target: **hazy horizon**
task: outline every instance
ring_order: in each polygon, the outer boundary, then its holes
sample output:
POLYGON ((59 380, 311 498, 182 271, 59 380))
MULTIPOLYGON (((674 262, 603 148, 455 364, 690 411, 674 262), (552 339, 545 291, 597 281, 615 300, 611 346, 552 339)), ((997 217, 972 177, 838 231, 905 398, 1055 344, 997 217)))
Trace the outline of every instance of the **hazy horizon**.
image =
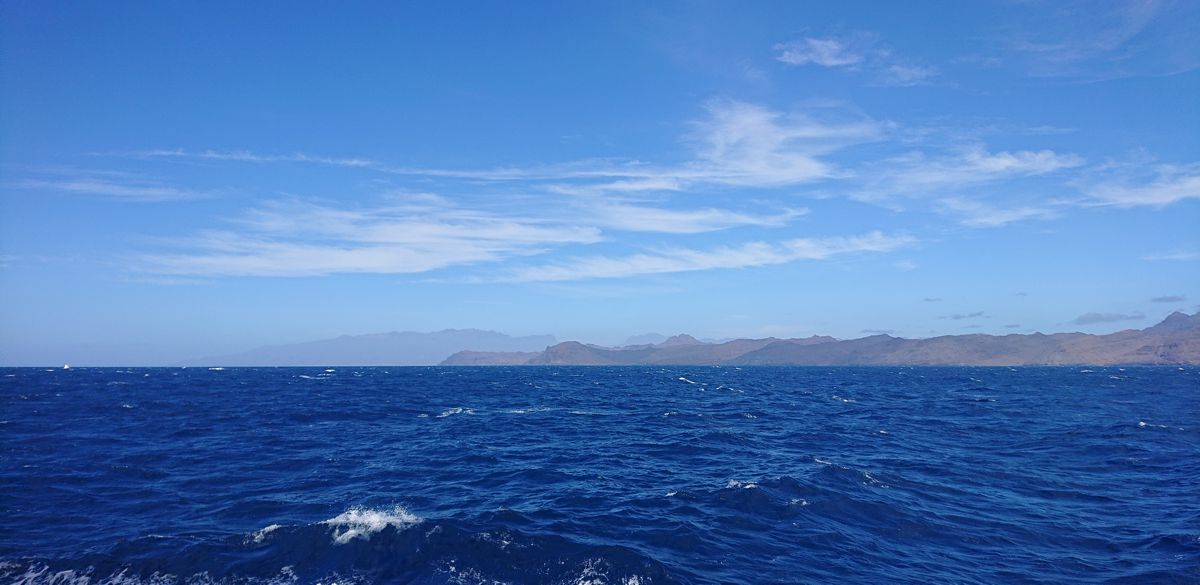
MULTIPOLYGON (((202 355, 182 355, 138 362, 122 361, 105 361, 94 356, 122 352, 127 348, 95 347, 68 348, 58 361, 16 361, 0 363, 0 367, 58 367, 60 363, 76 367, 174 367, 183 365, 210 366, 229 365, 219 359, 254 353, 260 350, 280 348, 284 349, 347 338, 359 339, 400 334, 405 335, 430 336, 450 332, 463 332, 500 335, 515 340, 551 337, 555 343, 576 342, 599 347, 619 348, 643 345, 656 345, 676 336, 690 336, 702 344, 719 344, 737 340, 756 339, 752 336, 737 336, 722 338, 713 338, 693 335, 685 330, 666 334, 651 332, 628 335, 622 339, 596 340, 566 338, 547 331, 540 334, 511 335, 506 332, 473 328, 457 329, 448 328, 429 331, 385 331, 341 334, 333 337, 317 339, 300 339, 262 345, 231 347, 221 352, 202 355)), ((859 339, 877 335, 886 335, 903 339, 928 339, 942 335, 918 336, 905 336, 889 330, 863 330, 856 335, 841 337, 818 333, 796 336, 761 336, 757 338, 776 337, 783 339, 795 339, 807 337, 831 337, 839 341, 859 339)), ((998 333, 994 335, 1012 335, 1081 333, 1078 328, 1067 327, 1059 330, 998 333)), ((1106 330, 1096 331, 1092 335, 1105 335, 1137 328, 1111 326, 1106 330)), ((458 350, 485 350, 479 346, 463 344, 458 350)), ((539 351, 545 347, 528 346, 522 351, 539 351)), ((442 359, 437 359, 419 365, 433 365, 442 359)), ((402 366, 406 364, 389 362, 389 366, 402 366)), ((979 333, 970 332, 950 335, 971 335, 979 333)), ((364 365, 345 363, 339 361, 337 365, 364 365)), ((330 362, 311 365, 332 365, 330 362)), ((1160 323, 1160 318, 1150 325, 1160 323)))
POLYGON ((705 338, 893 335, 914 338, 972 333, 1106 332, 1151 326, 1172 312, 1200 309, 1200 58, 1200 4, 1160 2, 1089 4, 810 4, 658 3, 394 6, 218 3, 185 7, 147 2, 71 5, 9 2, 0 7, 0 364, 158 363, 346 335, 473 328, 610 345, 648 331, 705 338))

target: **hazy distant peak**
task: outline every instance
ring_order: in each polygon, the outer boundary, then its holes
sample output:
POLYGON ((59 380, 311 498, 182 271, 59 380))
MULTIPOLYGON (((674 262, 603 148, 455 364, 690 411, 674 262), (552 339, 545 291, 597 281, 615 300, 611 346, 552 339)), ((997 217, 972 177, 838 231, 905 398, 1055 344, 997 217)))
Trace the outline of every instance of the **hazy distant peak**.
POLYGON ((662 343, 668 339, 667 336, 657 333, 647 333, 645 334, 635 335, 628 338, 623 342, 622 346, 656 345, 662 343))
POLYGON ((679 334, 673 336, 658 344, 658 347, 688 346, 693 345, 703 345, 705 344, 692 336, 687 334, 679 334))
POLYGON ((275 365, 428 365, 438 363, 457 352, 465 351, 484 352, 539 352, 556 343, 557 339, 551 335, 536 335, 516 337, 497 332, 472 329, 446 329, 441 331, 426 333, 409 331, 340 336, 336 338, 299 343, 261 347, 243 353, 190 360, 187 365, 237 365, 252 366, 275 365))

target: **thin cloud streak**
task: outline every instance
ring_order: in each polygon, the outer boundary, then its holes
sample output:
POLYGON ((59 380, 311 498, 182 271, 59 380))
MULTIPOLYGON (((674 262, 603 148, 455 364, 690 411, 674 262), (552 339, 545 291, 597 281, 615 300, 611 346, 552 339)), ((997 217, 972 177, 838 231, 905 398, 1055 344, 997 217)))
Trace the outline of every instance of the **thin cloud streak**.
POLYGON ((910 59, 897 55, 893 49, 880 41, 877 35, 870 33, 858 33, 842 37, 810 37, 776 44, 773 48, 777 51, 776 60, 791 66, 802 66, 811 65, 867 73, 876 84, 890 86, 910 86, 926 84, 939 73, 938 68, 920 64, 910 59))
POLYGON ((6 188, 41 190, 103 197, 116 200, 135 202, 164 202, 200 199, 212 197, 211 193, 188 190, 146 181, 126 180, 119 181, 112 178, 83 177, 79 178, 49 179, 28 179, 6 184, 6 188))
POLYGON ((550 189, 573 194, 669 190, 708 185, 742 187, 777 187, 846 176, 845 172, 823 158, 848 146, 879 140, 884 136, 884 126, 872 120, 860 117, 848 120, 826 121, 801 113, 784 114, 758 105, 732 100, 712 100, 705 105, 706 116, 692 123, 687 141, 693 148, 693 159, 672 165, 652 165, 640 161, 597 159, 533 167, 455 170, 451 169, 400 167, 384 164, 370 159, 326 157, 299 153, 284 155, 263 155, 242 151, 149 150, 131 153, 136 158, 190 159, 258 163, 309 163, 370 170, 382 173, 440 178, 502 182, 513 181, 571 181, 571 185, 550 185, 550 189))
POLYGON ((537 254, 561 245, 594 243, 602 239, 598 228, 551 223, 538 219, 504 216, 422 202, 416 204, 345 210, 305 202, 287 201, 263 205, 232 221, 242 229, 235 231, 210 231, 188 239, 169 242, 188 250, 180 253, 143 255, 135 259, 137 266, 146 273, 180 276, 319 276, 343 273, 403 274, 425 272, 447 267, 497 261, 516 256, 537 254))
POLYGON ((1097 205, 1121 207, 1135 207, 1139 206, 1164 207, 1184 200, 1200 198, 1200 162, 1183 165, 1155 165, 1151 176, 1147 177, 1136 183, 1137 177, 1104 177, 1097 180, 1095 185, 1087 189, 1087 193, 1097 205))
POLYGON ((587 219, 603 227, 616 230, 673 234, 696 234, 747 226, 760 227, 782 227, 792 220, 808 213, 807 209, 790 209, 773 215, 753 215, 715 208, 693 209, 672 209, 624 203, 601 203, 585 208, 587 219))
POLYGON ((836 256, 860 253, 876 253, 887 252, 915 242, 914 238, 907 236, 889 236, 877 231, 858 236, 826 238, 800 238, 777 243, 751 242, 732 247, 726 246, 704 250, 681 248, 654 253, 643 253, 614 257, 594 256, 573 258, 559 263, 522 268, 499 280, 513 282, 536 282, 628 277, 643 275, 719 269, 747 268, 788 263, 801 260, 824 260, 836 256))

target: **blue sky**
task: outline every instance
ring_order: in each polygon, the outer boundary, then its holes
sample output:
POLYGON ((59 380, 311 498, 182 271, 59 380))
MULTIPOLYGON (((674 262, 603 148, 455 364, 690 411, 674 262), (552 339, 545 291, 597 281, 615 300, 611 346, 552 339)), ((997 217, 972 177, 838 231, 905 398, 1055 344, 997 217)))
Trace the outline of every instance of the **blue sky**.
POLYGON ((726 3, 155 3, 4 2, 0 16, 0 364, 151 364, 344 334, 471 327, 605 343, 650 331, 712 338, 826 335, 848 338, 884 331, 901 336, 1075 330, 1098 333, 1151 325, 1173 310, 1196 311, 1200 292, 1200 3, 1150 2, 726 3))

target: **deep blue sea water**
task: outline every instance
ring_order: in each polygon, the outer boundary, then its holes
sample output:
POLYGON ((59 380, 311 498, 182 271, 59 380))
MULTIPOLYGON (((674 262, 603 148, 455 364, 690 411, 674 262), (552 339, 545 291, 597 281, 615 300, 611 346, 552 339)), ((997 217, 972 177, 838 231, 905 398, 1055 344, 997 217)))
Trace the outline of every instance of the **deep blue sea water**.
POLYGON ((567 584, 758 583, 1200 583, 1200 368, 736 368, 698 367, 338 368, 0 370, 0 581, 22 583, 562 583, 567 584))

